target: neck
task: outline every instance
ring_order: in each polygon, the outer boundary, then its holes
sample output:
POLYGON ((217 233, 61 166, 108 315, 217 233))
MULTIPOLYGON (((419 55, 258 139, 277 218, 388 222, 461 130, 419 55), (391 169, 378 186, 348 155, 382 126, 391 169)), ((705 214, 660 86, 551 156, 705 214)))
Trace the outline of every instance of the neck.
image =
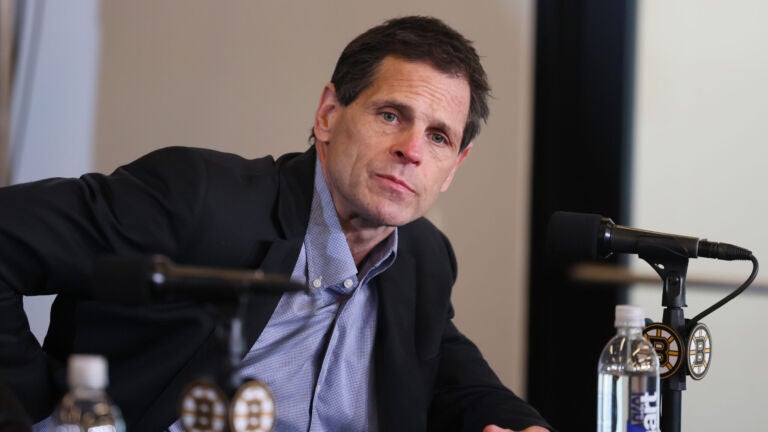
POLYGON ((360 264, 375 246, 383 241, 394 231, 395 227, 386 226, 371 228, 361 228, 357 227, 348 222, 342 224, 342 229, 344 233, 355 263, 359 267, 360 264))

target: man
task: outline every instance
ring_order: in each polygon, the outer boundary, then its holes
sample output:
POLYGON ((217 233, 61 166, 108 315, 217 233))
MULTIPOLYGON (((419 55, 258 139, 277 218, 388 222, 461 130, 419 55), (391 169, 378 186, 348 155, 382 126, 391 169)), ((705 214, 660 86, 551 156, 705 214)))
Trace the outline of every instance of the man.
POLYGON ((447 239, 422 217, 451 182, 488 113, 486 77, 471 43, 434 18, 408 17, 391 20, 360 35, 342 52, 330 83, 324 87, 313 126, 312 147, 305 153, 253 160, 200 149, 173 148, 156 151, 106 176, 91 173, 76 180, 49 180, 0 190, 0 229, 0 341, 2 345, 2 379, 7 381, 36 420, 48 415, 63 389, 63 364, 71 352, 95 352, 108 356, 111 374, 110 394, 124 413, 129 431, 180 430, 177 407, 180 391, 193 379, 217 368, 216 319, 205 306, 183 300, 131 307, 92 299, 108 286, 84 291, 97 256, 163 254, 180 264, 262 269, 266 272, 288 274, 311 289, 311 293, 253 294, 248 300, 244 334, 250 349, 238 367, 242 377, 258 379, 271 386, 277 405, 277 430, 486 431, 508 430, 545 431, 548 426, 536 411, 501 385, 475 346, 454 327, 449 296, 456 274, 455 258, 447 239), (43 350, 33 341, 21 309, 21 295, 58 292, 43 350))

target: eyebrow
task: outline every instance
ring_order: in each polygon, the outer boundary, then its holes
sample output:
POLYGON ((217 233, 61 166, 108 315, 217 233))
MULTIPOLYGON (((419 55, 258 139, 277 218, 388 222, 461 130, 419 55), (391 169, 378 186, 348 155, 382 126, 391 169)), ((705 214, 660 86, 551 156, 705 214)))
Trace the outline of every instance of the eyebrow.
MULTIPOLYGON (((404 114, 406 117, 413 118, 414 112, 412 107, 399 101, 390 99, 375 102, 375 107, 392 107, 404 114)), ((462 136, 457 136, 451 127, 446 123, 442 121, 437 121, 431 126, 442 131, 453 141, 459 141, 462 136)))

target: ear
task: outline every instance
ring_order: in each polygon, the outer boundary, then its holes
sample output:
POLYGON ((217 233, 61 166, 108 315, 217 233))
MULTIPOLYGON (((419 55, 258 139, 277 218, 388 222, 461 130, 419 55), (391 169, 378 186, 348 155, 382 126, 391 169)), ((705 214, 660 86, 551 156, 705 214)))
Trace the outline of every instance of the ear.
POLYGON ((454 165, 448 175, 441 186, 440 192, 445 192, 449 187, 454 177, 455 173, 458 168, 469 154, 472 147, 472 143, 469 143, 465 149, 460 152, 456 161, 454 165))
POLYGON ((338 109, 341 105, 336 95, 335 87, 333 83, 327 83, 323 90, 317 110, 313 128, 315 136, 318 141, 326 142, 330 140, 331 132, 333 124, 334 116, 338 109))

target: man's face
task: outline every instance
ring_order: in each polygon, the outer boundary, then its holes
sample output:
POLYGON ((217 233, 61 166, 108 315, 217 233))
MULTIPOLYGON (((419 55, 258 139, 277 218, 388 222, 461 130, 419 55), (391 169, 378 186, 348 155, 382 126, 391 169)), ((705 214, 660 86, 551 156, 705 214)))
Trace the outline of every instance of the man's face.
POLYGON ((439 194, 449 187, 456 169, 467 155, 471 146, 458 153, 470 105, 470 89, 464 78, 442 73, 429 64, 388 57, 382 61, 372 84, 346 107, 339 102, 332 84, 326 86, 318 108, 314 128, 317 150, 326 180, 343 227, 364 227, 399 226, 423 216, 431 207, 439 194))

